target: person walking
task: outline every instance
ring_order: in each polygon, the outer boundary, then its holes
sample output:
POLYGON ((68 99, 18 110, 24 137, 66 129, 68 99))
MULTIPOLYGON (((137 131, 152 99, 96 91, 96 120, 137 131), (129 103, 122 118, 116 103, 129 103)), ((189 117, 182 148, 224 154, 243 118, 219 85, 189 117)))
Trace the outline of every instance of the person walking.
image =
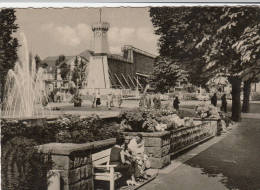
POLYGON ((217 96, 215 92, 211 99, 211 104, 215 106, 216 108, 217 104, 217 96))
POLYGON ((117 97, 118 105, 118 106, 120 109, 123 102, 123 98, 120 93, 117 97))
POLYGON ((178 98, 178 96, 176 96, 173 102, 173 106, 175 110, 176 109, 178 112, 179 110, 179 106, 180 102, 178 98))
POLYGON ((107 104, 108 110, 111 110, 112 102, 112 94, 109 93, 107 96, 107 104))
POLYGON ((222 103, 221 101, 222 106, 221 104, 221 110, 225 112, 226 114, 227 112, 227 105, 226 94, 223 94, 221 98, 222 103))

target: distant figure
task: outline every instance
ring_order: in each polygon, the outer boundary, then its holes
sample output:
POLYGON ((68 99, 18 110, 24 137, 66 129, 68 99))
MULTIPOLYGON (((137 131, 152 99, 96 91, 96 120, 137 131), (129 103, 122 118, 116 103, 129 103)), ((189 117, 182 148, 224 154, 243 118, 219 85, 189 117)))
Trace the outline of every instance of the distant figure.
POLYGON ((211 104, 215 106, 216 108, 217 104, 217 96, 215 92, 211 99, 211 104))
POLYGON ((140 97, 139 106, 140 108, 144 108, 145 104, 145 95, 143 95, 140 97))
POLYGON ((118 106, 120 108, 123 102, 123 98, 122 98, 121 94, 117 96, 118 106))
POLYGON ((116 98, 115 94, 113 93, 112 92, 111 99, 112 97, 111 103, 111 107, 114 107, 114 102, 116 98))
POLYGON ((108 94, 107 97, 107 106, 109 110, 111 110, 112 100, 112 94, 108 94))
POLYGON ((100 94, 99 91, 96 97, 96 107, 99 105, 101 105, 101 101, 100 94))
POLYGON ((161 107, 161 100, 159 95, 156 95, 153 100, 155 110, 156 109, 160 109, 161 107))
POLYGON ((221 110, 225 112, 226 114, 227 112, 227 105, 226 94, 223 94, 221 98, 222 104, 221 106, 221 110))
POLYGON ((179 106, 180 102, 178 98, 178 96, 176 96, 173 102, 173 106, 175 110, 176 108, 177 112, 179 110, 179 106))
POLYGON ((146 95, 145 100, 145 104, 147 109, 150 109, 151 107, 151 99, 150 95, 146 95))
POLYGON ((61 102, 61 94, 59 90, 56 94, 56 100, 57 102, 61 102))
POLYGON ((49 97, 50 101, 49 99, 49 102, 54 102, 55 98, 53 97, 55 96, 54 91, 51 91, 49 97))
POLYGON ((96 93, 93 93, 92 99, 93 97, 92 102, 92 107, 93 109, 96 105, 96 93))

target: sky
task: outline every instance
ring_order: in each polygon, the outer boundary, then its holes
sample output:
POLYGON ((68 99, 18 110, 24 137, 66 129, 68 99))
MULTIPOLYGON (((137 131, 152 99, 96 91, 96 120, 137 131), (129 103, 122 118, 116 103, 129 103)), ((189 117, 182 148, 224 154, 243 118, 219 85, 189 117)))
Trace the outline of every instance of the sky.
MULTIPOLYGON (((56 9, 52 8, 38 9, 25 9, 16 9, 17 23, 19 26, 19 31, 26 35, 29 50, 33 55, 38 54, 43 59, 49 56, 66 55, 76 55, 85 50, 93 48, 93 33, 91 29, 91 25, 99 21, 99 8, 70 8, 56 9)), ((120 8, 102 8, 102 21, 110 22, 110 28, 108 32, 108 40, 111 53, 115 53, 120 54, 122 45, 132 45, 153 54, 158 55, 158 50, 157 46, 158 36, 154 35, 154 30, 149 15, 148 8, 129 8, 124 7, 120 8)))

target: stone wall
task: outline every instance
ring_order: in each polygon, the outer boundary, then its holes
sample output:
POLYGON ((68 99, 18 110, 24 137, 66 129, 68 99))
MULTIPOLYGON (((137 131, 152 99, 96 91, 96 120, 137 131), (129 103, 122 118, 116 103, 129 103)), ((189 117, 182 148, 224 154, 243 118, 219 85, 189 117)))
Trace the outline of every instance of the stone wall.
MULTIPOLYGON (((92 154, 106 149, 112 147, 115 143, 115 138, 83 144, 63 143, 51 143, 38 146, 39 152, 51 154, 54 165, 52 169, 59 171, 61 183, 60 184, 61 190, 90 190, 94 189, 93 176, 92 154)), ((201 141, 216 134, 217 122, 215 119, 210 121, 197 121, 200 123, 192 127, 181 128, 171 131, 147 133, 140 133, 143 135, 145 148, 145 152, 149 157, 152 168, 162 168, 170 164, 171 156, 181 150, 193 144, 201 141)), ((133 132, 125 132, 123 133, 126 138, 127 143, 132 137, 137 135, 139 133, 133 132)))
MULTIPOLYGON (((176 154, 182 150, 202 141, 210 137, 215 136, 217 126, 216 121, 200 121, 200 123, 194 126, 190 127, 186 127, 180 128, 176 130, 161 132, 139 132, 143 136, 145 148, 145 153, 148 155, 151 162, 151 168, 162 168, 170 164, 171 158, 172 155, 176 154)), ((132 138, 138 134, 138 132, 124 132, 125 137, 127 143, 132 138)))

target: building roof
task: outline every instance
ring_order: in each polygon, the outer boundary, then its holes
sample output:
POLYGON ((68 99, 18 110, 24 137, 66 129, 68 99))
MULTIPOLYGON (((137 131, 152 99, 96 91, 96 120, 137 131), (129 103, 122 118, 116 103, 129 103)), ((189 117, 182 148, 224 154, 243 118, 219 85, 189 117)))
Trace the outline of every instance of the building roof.
POLYGON ((89 61, 91 56, 93 56, 94 52, 94 51, 88 49, 84 51, 79 54, 79 56, 82 56, 83 57, 89 61))
MULTIPOLYGON (((48 65, 46 69, 47 71, 47 73, 49 73, 53 72, 55 67, 56 67, 56 60, 60 57, 58 56, 50 56, 46 58, 43 60, 43 63, 46 63, 48 65)), ((72 56, 65 56, 65 61, 67 61, 71 59, 72 58, 74 57, 72 56)))
POLYGON ((135 47, 131 45, 124 45, 122 49, 123 50, 129 50, 130 49, 134 51, 135 52, 145 55, 149 57, 156 58, 157 56, 145 51, 135 47))
MULTIPOLYGON (((60 57, 58 56, 50 56, 46 58, 42 61, 48 65, 46 69, 48 73, 53 72, 55 67, 56 67, 56 60, 60 57)), ((82 52, 78 55, 70 56, 65 56, 65 62, 69 61, 71 59, 76 56, 80 56, 84 58, 85 58, 88 62, 90 58, 94 53, 93 51, 86 49, 88 50, 86 50, 82 52)))
POLYGON ((110 59, 118 60, 129 63, 133 63, 131 61, 127 59, 120 55, 116 54, 107 54, 107 57, 110 59))

